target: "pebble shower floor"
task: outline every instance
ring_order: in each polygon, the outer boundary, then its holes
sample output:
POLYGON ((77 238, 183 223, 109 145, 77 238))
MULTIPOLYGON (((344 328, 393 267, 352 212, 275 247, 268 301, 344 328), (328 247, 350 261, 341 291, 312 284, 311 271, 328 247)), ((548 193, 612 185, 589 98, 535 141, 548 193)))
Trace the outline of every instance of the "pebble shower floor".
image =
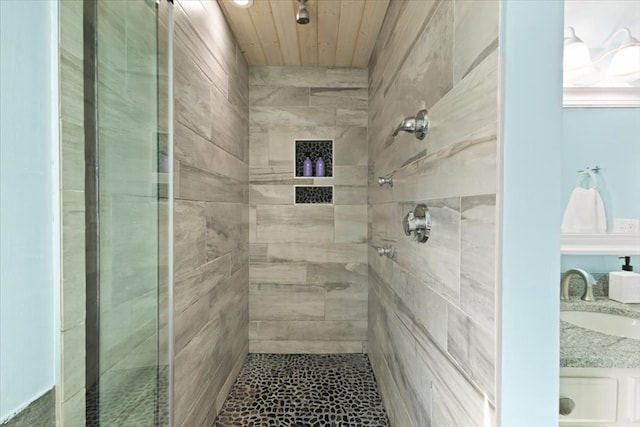
POLYGON ((296 355, 278 354, 250 354, 227 398, 215 423, 214 427, 265 427, 269 426, 288 427, 389 427, 388 421, 368 358, 363 354, 296 355))

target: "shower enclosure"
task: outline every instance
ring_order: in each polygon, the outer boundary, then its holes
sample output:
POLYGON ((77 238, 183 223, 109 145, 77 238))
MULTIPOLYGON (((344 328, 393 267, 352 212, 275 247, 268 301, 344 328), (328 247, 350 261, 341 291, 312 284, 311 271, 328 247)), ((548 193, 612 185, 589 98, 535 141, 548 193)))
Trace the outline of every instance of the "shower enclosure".
POLYGON ((86 272, 86 424, 90 426, 150 425, 169 425, 170 336, 171 262, 171 167, 170 74, 171 4, 167 1, 134 0, 123 2, 108 0, 84 0, 83 8, 85 178, 86 272))

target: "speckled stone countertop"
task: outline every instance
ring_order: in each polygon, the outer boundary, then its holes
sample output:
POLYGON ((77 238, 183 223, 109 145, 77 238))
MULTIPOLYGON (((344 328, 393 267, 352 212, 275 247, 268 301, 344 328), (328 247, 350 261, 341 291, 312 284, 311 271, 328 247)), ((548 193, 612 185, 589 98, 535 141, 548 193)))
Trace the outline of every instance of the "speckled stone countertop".
MULTIPOLYGON (((560 338, 560 367, 576 367, 585 368, 589 367, 604 368, 640 368, 640 340, 613 336, 586 329, 561 321, 560 338)), ((571 297, 569 302, 561 302, 561 311, 583 311, 607 313, 626 316, 640 319, 640 304, 622 304, 604 297, 597 298, 596 302, 584 302, 578 297, 571 297)))

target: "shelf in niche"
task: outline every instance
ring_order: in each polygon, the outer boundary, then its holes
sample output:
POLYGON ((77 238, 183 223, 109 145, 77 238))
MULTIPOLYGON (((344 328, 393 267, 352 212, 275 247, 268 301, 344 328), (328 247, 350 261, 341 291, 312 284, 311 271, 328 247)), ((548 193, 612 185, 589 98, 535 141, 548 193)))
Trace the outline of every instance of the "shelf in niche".
POLYGON ((294 186, 294 198, 295 204, 333 204, 333 186, 294 186))
POLYGON ((318 179, 329 178, 333 177, 333 139, 295 139, 295 178, 318 179), (313 165, 313 176, 309 177, 303 176, 303 162, 307 155, 310 157, 313 165), (321 177, 315 176, 315 163, 318 157, 322 157, 325 163, 325 175, 321 177))
POLYGON ((619 256, 628 255, 636 255, 640 254, 640 233, 607 233, 591 234, 569 233, 563 233, 561 236, 561 254, 566 255, 615 255, 619 256))

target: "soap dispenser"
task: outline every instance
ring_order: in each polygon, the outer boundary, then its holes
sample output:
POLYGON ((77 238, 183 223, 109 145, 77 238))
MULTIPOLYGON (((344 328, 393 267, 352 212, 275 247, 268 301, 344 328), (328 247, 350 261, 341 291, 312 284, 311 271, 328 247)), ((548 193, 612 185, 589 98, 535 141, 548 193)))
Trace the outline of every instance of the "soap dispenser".
POLYGON ((306 177, 310 177, 313 175, 312 170, 312 162, 308 154, 307 154, 303 162, 303 176, 306 177))
POLYGON ((316 161, 316 172, 315 176, 318 177, 324 177, 325 175, 325 162, 323 158, 322 157, 318 157, 316 161))
POLYGON ((630 256, 620 257, 626 261, 622 267, 622 271, 614 272, 609 273, 609 299, 610 299, 624 303, 640 303, 640 274, 633 272, 633 266, 630 265, 630 256))

